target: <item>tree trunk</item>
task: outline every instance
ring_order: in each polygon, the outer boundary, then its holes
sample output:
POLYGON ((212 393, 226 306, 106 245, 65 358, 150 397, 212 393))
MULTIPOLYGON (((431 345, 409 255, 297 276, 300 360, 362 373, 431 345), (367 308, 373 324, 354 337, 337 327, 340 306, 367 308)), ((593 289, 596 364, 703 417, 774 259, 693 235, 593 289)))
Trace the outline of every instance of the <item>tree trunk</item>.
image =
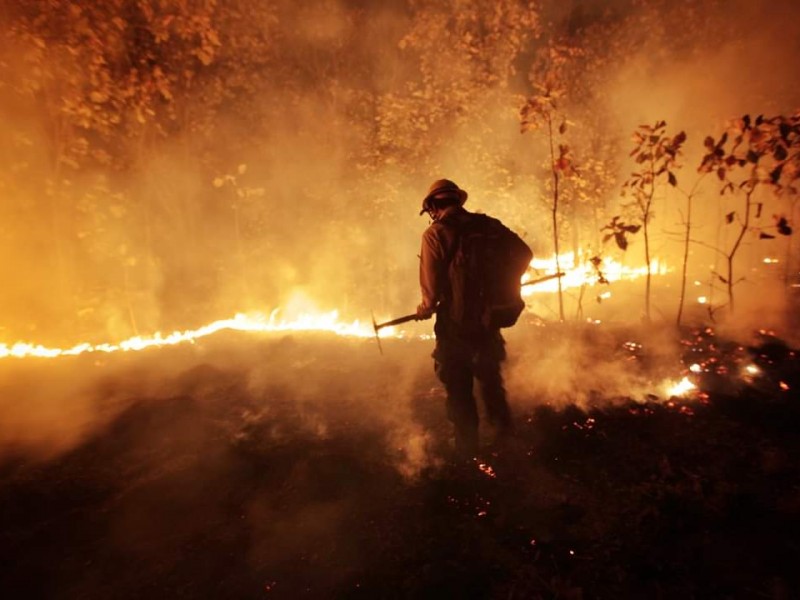
MULTIPOLYGON (((551 159, 551 168, 553 180, 553 193, 552 216, 553 235, 556 269, 557 274, 561 272, 560 266, 559 247, 559 233, 557 220, 559 201, 559 176, 556 164, 555 157, 552 126, 552 120, 548 115, 548 131, 551 159)), ((561 277, 557 278, 558 287, 559 321, 565 321, 562 284, 561 277)))
POLYGON ((687 273, 691 227, 692 196, 690 192, 687 198, 687 209, 683 259, 682 270, 681 288, 676 323, 679 328, 681 325, 682 317, 686 294, 687 273))
POLYGON ((728 268, 727 275, 727 287, 730 310, 732 314, 735 310, 733 287, 734 283, 733 278, 733 265, 735 256, 749 227, 751 203, 751 199, 754 189, 750 189, 746 194, 745 205, 745 210, 744 217, 740 231, 730 252, 727 257, 727 264, 728 268))

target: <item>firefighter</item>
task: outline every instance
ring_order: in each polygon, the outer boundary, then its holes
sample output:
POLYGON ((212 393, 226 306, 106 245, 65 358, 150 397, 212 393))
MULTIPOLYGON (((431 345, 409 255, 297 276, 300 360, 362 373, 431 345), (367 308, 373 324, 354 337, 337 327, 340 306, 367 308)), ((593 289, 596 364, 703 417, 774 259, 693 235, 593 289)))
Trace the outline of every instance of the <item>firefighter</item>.
MULTIPOLYGON (((455 319, 450 308, 455 302, 451 266, 460 235, 478 215, 463 209, 468 193, 446 178, 433 182, 423 201, 420 215, 427 213, 432 221, 422 236, 420 259, 420 282, 422 301, 416 310, 418 319, 428 319, 436 315, 434 330, 436 343, 433 355, 436 375, 445 387, 447 415, 454 427, 456 455, 462 458, 475 458, 479 449, 479 418, 473 390, 473 381, 478 382, 488 421, 494 426, 498 442, 513 432, 511 412, 508 405, 501 372, 501 365, 506 356, 505 343, 499 328, 467 318, 455 319)), ((478 299, 466 297, 460 299, 467 307, 478 299)), ((498 221, 490 219, 502 227, 498 221)))

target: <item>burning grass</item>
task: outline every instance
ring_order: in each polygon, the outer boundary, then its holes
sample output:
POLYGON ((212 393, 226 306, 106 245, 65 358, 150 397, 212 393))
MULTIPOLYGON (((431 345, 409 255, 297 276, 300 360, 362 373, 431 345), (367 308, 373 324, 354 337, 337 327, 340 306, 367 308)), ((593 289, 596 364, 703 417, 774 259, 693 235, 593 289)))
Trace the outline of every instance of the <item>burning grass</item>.
MULTIPOLYGON (((508 447, 492 447, 487 437, 482 460, 459 465, 449 462, 442 396, 429 364, 430 341, 387 339, 382 357, 369 340, 293 334, 270 340, 231 332, 195 344, 146 353, 66 357, 60 362, 2 364, 5 396, 29 413, 26 428, 41 427, 39 436, 12 436, 6 427, 0 487, 2 585, 20 597, 360 597, 431 596, 505 598, 790 597, 798 592, 795 570, 800 529, 798 361, 795 351, 764 333, 748 345, 720 340, 712 329, 685 330, 679 337, 647 335, 634 328, 524 326, 508 340, 516 361, 509 365, 509 383, 518 417, 518 437, 508 447), (687 377, 697 387, 685 397, 670 397, 659 385, 687 377), (534 363, 553 350, 566 365, 561 372, 534 363), (547 370, 554 378, 571 370, 581 372, 557 386, 540 381, 547 370), (82 413, 69 435, 54 428, 75 412, 82 413)), ((5 424, 14 421, 11 402, 2 405, 5 424)))

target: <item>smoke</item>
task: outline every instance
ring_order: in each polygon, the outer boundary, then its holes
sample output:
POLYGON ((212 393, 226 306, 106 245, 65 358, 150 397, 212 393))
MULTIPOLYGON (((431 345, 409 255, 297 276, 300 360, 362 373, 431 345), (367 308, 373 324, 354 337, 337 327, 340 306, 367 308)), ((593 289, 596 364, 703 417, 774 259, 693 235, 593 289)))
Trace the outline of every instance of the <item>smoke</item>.
MULTIPOLYGON (((153 104, 152 122, 139 131, 135 115, 71 95, 96 86, 101 71, 89 70, 59 49, 78 42, 46 20, 25 35, 5 35, 4 54, 21 58, 6 62, 2 78, 9 92, 0 104, 0 117, 10 132, 1 147, 6 166, 2 180, 6 197, 18 199, 4 214, 2 275, 15 284, 2 299, 4 338, 49 342, 118 339, 159 330, 193 327, 238 311, 284 309, 302 295, 311 310, 340 310, 349 317, 364 317, 371 311, 404 312, 416 303, 416 253, 424 223, 415 210, 431 179, 448 176, 470 192, 469 208, 495 214, 524 235, 540 257, 551 252, 546 142, 537 132, 519 135, 520 99, 531 91, 528 75, 534 55, 545 41, 569 39, 597 57, 579 77, 592 106, 571 98, 564 107, 571 124, 564 141, 574 147, 579 168, 590 159, 610 161, 612 182, 588 193, 596 213, 569 218, 569 188, 565 186, 564 234, 584 251, 613 252, 597 243, 597 227, 620 210, 619 185, 629 172, 626 139, 637 125, 665 119, 671 132, 686 130, 689 136, 679 176, 681 187, 691 188, 705 135, 720 135, 726 121, 746 113, 788 114, 800 104, 792 69, 797 55, 796 6, 790 2, 773 3, 768 11, 751 3, 666 2, 542 3, 537 16, 508 1, 494 17, 472 3, 462 7, 463 18, 447 21, 441 7, 395 1, 376 8, 326 0, 302 7, 286 2, 254 6, 244 2, 208 15, 220 41, 209 68, 186 62, 197 73, 188 87, 174 76, 167 101, 153 104), (55 119, 66 128, 59 140, 46 125, 55 119), (82 105, 94 118, 85 124, 72 114, 82 105), (62 74, 74 75, 75 87, 64 87, 62 74), (595 114, 590 123, 581 117, 588 108, 595 114)), ((657 200, 653 247, 675 269, 679 263, 683 198, 673 190, 657 200)), ((713 181, 706 181, 696 197, 695 230, 705 245, 724 245, 720 201, 713 181)), ((720 253, 695 244, 691 259, 692 278, 709 284, 720 253)), ((779 240, 763 244, 747 238, 742 257, 795 254, 779 240)), ((170 38, 175 56, 161 68, 172 73, 198 49, 170 38)), ((24 12, 12 11, 5 16, 21 32, 33 26, 24 12)), ((635 238, 621 261, 641 263, 642 242, 635 238)), ((794 218, 788 204, 775 209, 794 218)), ((662 312, 673 311, 674 293, 662 312)))
POLYGON ((666 400, 665 391, 659 387, 666 378, 675 378, 680 370, 680 355, 677 334, 673 328, 649 327, 579 326, 541 326, 512 332, 508 337, 511 356, 506 372, 507 385, 510 397, 515 398, 520 408, 527 409, 544 404, 557 408, 573 405, 586 409, 617 402, 644 401, 655 396, 666 400))

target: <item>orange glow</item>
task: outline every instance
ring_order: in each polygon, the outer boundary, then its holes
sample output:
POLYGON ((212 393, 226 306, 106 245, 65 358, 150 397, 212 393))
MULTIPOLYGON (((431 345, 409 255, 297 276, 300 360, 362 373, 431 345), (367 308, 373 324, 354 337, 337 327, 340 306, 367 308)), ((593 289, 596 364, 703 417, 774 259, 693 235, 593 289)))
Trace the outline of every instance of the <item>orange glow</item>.
MULTIPOLYGON (((11 345, 0 343, 0 358, 15 357, 19 358, 32 357, 53 358, 61 356, 71 356, 94 352, 107 353, 137 351, 153 347, 171 346, 196 340, 224 330, 271 333, 294 332, 326 332, 341 336, 364 338, 374 337, 375 333, 371 325, 356 320, 349 323, 340 321, 338 310, 315 315, 306 314, 289 321, 279 318, 277 309, 268 316, 263 314, 236 314, 233 318, 218 320, 194 330, 176 331, 165 335, 159 332, 149 337, 136 336, 114 344, 104 343, 94 345, 87 342, 82 342, 69 348, 52 348, 37 344, 18 342, 11 345)), ((388 327, 380 331, 380 337, 398 336, 395 328, 388 327)))
MULTIPOLYGON (((290 313, 300 315, 291 319, 280 317, 277 309, 268 315, 260 313, 243 314, 238 312, 234 317, 215 321, 194 330, 174 331, 168 334, 157 332, 150 336, 137 336, 115 343, 99 343, 81 342, 67 348, 56 348, 34 343, 20 341, 10 344, 0 343, 0 358, 20 358, 29 357, 50 358, 79 355, 87 353, 108 353, 138 351, 154 347, 163 347, 192 342, 224 330, 270 333, 293 332, 326 332, 341 336, 363 338, 374 337, 375 333, 370 324, 356 320, 351 322, 342 322, 338 311, 322 312, 303 294, 298 292, 292 295, 288 304, 290 313)), ((560 266, 565 275, 562 279, 562 289, 596 284, 598 277, 591 263, 579 256, 577 262, 573 253, 567 253, 560 256, 560 266)), ((629 267, 609 258, 604 258, 599 268, 608 282, 636 279, 646 274, 646 267, 629 267)), ((523 296, 529 296, 536 293, 555 293, 559 287, 556 279, 523 288, 523 296)), ((557 273, 555 256, 548 259, 532 259, 531 266, 536 272, 546 274, 557 273)), ((387 327, 380 330, 379 337, 403 337, 403 332, 394 327, 387 327)), ((667 270, 655 259, 651 266, 653 274, 663 274, 667 270)), ((527 273, 522 279, 523 283, 535 277, 527 273)), ((602 298, 610 298, 610 292, 606 292, 602 298)))
MULTIPOLYGON (((561 289, 577 288, 586 285, 594 285, 598 283, 598 276, 597 271, 586 257, 570 252, 559 255, 559 268, 565 274, 561 279, 561 289)), ((627 266, 609 257, 603 257, 599 266, 599 270, 608 282, 623 280, 634 280, 646 275, 647 270, 646 266, 627 266)), ((523 283, 542 275, 553 274, 557 272, 555 255, 548 258, 534 258, 531 262, 531 267, 537 275, 526 274, 522 279, 523 283)), ((558 292, 558 281, 554 279, 549 281, 523 288, 523 296, 529 296, 534 294, 558 292)), ((656 275, 662 275, 668 272, 667 267, 656 258, 651 263, 651 274, 656 275)))
POLYGON ((667 382, 664 384, 664 388, 668 397, 682 397, 697 389, 697 386, 686 377, 685 377, 679 382, 667 382))

